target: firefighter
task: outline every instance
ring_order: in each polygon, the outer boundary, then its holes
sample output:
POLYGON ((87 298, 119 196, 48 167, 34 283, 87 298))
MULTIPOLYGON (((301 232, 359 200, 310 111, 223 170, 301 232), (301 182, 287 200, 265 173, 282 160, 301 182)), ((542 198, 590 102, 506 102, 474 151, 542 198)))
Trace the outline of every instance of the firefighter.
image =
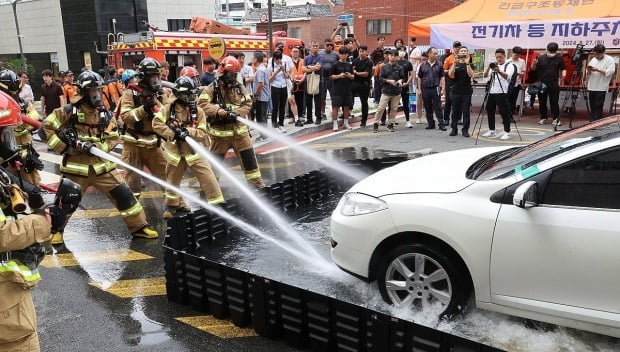
POLYGON ((247 126, 235 120, 237 116, 248 117, 252 103, 252 99, 244 86, 237 81, 237 75, 240 70, 240 64, 234 57, 228 56, 222 60, 218 69, 218 78, 211 84, 204 89, 198 100, 198 105, 205 110, 210 127, 208 132, 210 137, 210 151, 223 160, 228 150, 232 148, 239 159, 247 181, 257 188, 265 188, 247 126))
MULTIPOLYGON (((45 120, 44 127, 48 145, 58 153, 64 155, 60 170, 63 176, 77 183, 84 189, 93 186, 101 192, 117 207, 133 237, 157 238, 159 234, 148 225, 142 206, 135 197, 116 168, 116 163, 95 156, 90 152, 93 147, 105 152, 110 152, 119 141, 119 136, 115 121, 110 112, 101 102, 103 81, 100 75, 87 69, 77 77, 77 93, 72 99, 70 104, 54 110, 45 120)), ((58 231, 52 240, 53 245, 63 243, 62 233, 58 231)))
MULTIPOLYGON (((174 98, 157 113, 153 122, 153 129, 166 140, 164 146, 166 158, 169 162, 166 172, 166 181, 175 186, 179 187, 185 170, 189 167, 198 179, 204 194, 210 204, 219 204, 224 202, 224 198, 217 180, 208 161, 201 159, 199 154, 195 153, 185 141, 186 136, 198 141, 203 141, 206 134, 206 123, 204 111, 196 105, 198 87, 194 80, 185 76, 181 76, 176 80, 173 90, 174 98)), ((167 219, 173 217, 178 211, 185 211, 182 197, 175 193, 167 191, 165 197, 167 209, 163 217, 167 219)))
MULTIPOLYGON (((125 162, 141 170, 146 166, 154 176, 160 179, 165 179, 165 170, 167 165, 161 145, 161 138, 153 131, 152 122, 154 116, 161 106, 161 87, 160 76, 161 66, 158 61, 151 58, 145 58, 140 63, 137 70, 138 84, 128 83, 121 97, 120 103, 121 107, 120 115, 124 125, 122 159, 125 162)), ((128 169, 126 175, 127 184, 137 198, 141 197, 142 179, 140 175, 128 169)))
MULTIPOLYGON (((22 123, 18 126, 14 127, 14 132, 15 147, 5 147, 1 157, 6 160, 12 157, 6 154, 15 152, 13 162, 9 162, 4 165, 9 171, 17 176, 24 181, 38 187, 41 180, 39 171, 43 169, 43 164, 39 158, 39 155, 34 148, 32 144, 34 128, 30 124, 22 123)), ((13 71, 5 69, 0 72, 0 90, 11 96, 19 105, 21 109, 21 113, 34 120, 39 121, 40 116, 34 107, 32 103, 26 103, 19 95, 21 88, 21 81, 13 71)), ((30 206, 39 207, 43 205, 43 199, 39 192, 37 195, 32 195, 29 200, 30 206)), ((4 138, 3 143, 8 141, 4 138)))
MULTIPOLYGON (((17 217, 25 207, 22 200, 23 192, 18 185, 11 182, 6 172, 0 167, 0 351, 39 351, 36 316, 31 291, 41 278, 37 268, 46 253, 42 243, 48 241, 52 235, 52 229, 58 230, 64 227, 69 214, 77 208, 81 194, 79 187, 68 180, 59 186, 54 204, 38 210, 36 214, 17 217)), ((0 99, 0 111, 13 111, 8 115, 0 119, 0 128, 5 129, 20 122, 20 108, 17 103, 8 99, 0 99)))

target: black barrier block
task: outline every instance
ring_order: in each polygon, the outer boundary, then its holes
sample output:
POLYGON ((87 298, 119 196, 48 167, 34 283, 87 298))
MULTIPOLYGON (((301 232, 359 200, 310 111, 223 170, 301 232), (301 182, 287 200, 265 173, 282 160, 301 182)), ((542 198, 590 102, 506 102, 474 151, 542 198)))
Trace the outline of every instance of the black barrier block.
POLYGON ((243 328, 251 323, 250 308, 248 286, 247 273, 243 271, 229 267, 224 267, 226 296, 228 303, 229 312, 232 320, 235 325, 243 328))
POLYGON ((186 305, 189 301, 185 279, 183 259, 184 255, 181 253, 168 247, 164 247, 164 263, 166 283, 166 292, 168 300, 186 305))
POLYGON ((321 176, 321 173, 317 170, 307 173, 308 177, 308 193, 311 204, 313 202, 319 201, 323 198, 323 194, 325 194, 325 190, 327 186, 323 184, 324 180, 321 176))
POLYGON ((271 339, 275 339, 281 335, 282 327, 280 315, 280 299, 278 289, 279 283, 271 280, 256 276, 250 274, 248 279, 252 326, 256 332, 260 335, 271 339))
POLYGON ((279 285, 281 309, 282 332, 286 341, 293 346, 300 347, 306 343, 308 334, 304 294, 304 290, 296 287, 280 283, 279 285))
POLYGON ((294 179, 289 179, 282 182, 282 207, 285 212, 291 212, 297 209, 297 200, 298 196, 297 189, 295 184, 294 179))
POLYGON ((363 308, 356 305, 334 299, 333 298, 331 303, 332 309, 332 319, 334 323, 335 329, 336 351, 354 352, 361 351, 364 345, 365 331, 365 317, 363 308))
POLYGON ((297 195, 297 199, 296 199, 298 207, 303 207, 310 204, 310 199, 308 185, 308 173, 303 175, 297 176, 293 179, 295 184, 297 195))
POLYGON ((206 285, 205 266, 207 262, 202 258, 191 255, 184 255, 184 262, 185 266, 184 268, 185 278, 187 286, 189 302, 194 308, 202 312, 206 312, 209 311, 209 303, 207 298, 206 285))
POLYGON ((407 343, 409 342, 408 335, 407 335, 410 331, 411 327, 411 323, 406 321, 395 318, 390 318, 390 334, 389 339, 390 343, 389 350, 391 352, 402 352, 410 350, 410 344, 408 347, 407 343))
POLYGON ((411 347, 416 350, 427 352, 438 352, 443 351, 444 344, 447 348, 448 346, 443 342, 445 334, 443 332, 417 324, 409 323, 409 328, 408 335, 411 340, 411 347))
POLYGON ((210 228, 211 234, 211 240, 214 241, 222 240, 229 235, 229 223, 222 218, 214 214, 211 214, 210 228))
POLYGON ((282 190, 283 192, 282 183, 276 183, 269 186, 268 185, 269 191, 269 196, 271 205, 276 209, 281 210, 283 210, 283 197, 282 190))
POLYGON ((330 298, 319 294, 307 291, 305 293, 307 299, 306 304, 307 310, 308 332, 309 342, 310 346, 313 351, 321 352, 334 351, 335 346, 334 331, 332 324, 330 302, 330 298))
POLYGON ((167 228, 166 235, 168 238, 168 245, 172 248, 178 250, 187 250, 188 246, 186 233, 187 229, 186 222, 184 218, 175 217, 167 220, 167 228))
POLYGON ((226 283, 224 273, 224 266, 210 261, 207 261, 205 265, 205 270, 204 270, 206 293, 209 306, 209 311, 215 318, 222 319, 228 317, 228 302, 226 296, 226 283))
POLYGON ((390 335, 390 324, 391 318, 387 315, 372 311, 366 310, 364 314, 366 322, 365 347, 367 352, 384 352, 389 351, 390 341, 389 339, 390 335))

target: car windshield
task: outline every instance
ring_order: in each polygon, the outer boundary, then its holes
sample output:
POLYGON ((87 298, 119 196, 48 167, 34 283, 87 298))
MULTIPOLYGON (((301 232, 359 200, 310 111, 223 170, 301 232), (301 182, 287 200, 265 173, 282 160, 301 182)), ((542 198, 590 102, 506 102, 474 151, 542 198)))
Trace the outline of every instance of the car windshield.
POLYGON ((597 143, 620 136, 620 116, 614 116, 571 130, 555 135, 526 146, 512 148, 487 155, 470 166, 467 172, 467 177, 471 179, 487 180, 502 178, 521 172, 525 179, 538 172, 537 164, 558 156, 568 151, 587 146, 593 143, 597 143))

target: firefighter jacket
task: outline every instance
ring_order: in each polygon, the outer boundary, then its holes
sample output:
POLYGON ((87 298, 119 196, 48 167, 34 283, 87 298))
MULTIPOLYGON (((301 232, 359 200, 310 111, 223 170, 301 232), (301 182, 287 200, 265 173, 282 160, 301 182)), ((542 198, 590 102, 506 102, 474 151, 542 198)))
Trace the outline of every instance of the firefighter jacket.
MULTIPOLYGON (((152 117, 146 112, 143 106, 146 99, 141 93, 133 89, 127 88, 123 93, 120 100, 120 116, 123 122, 123 132, 122 139, 124 143, 130 143, 137 146, 149 148, 159 147, 160 142, 160 138, 153 130, 152 117)), ((155 99, 155 103, 160 109, 163 105, 159 99, 150 96, 149 98, 155 99)))
POLYGON ((235 134, 242 134, 248 132, 248 127, 240 122, 231 123, 227 116, 227 111, 230 111, 240 116, 244 117, 248 117, 252 104, 252 99, 244 86, 239 84, 232 88, 224 88, 224 83, 218 80, 218 88, 220 94, 216 94, 214 82, 205 88, 198 98, 198 104, 204 111, 210 125, 209 134, 218 137, 231 137, 235 134))
MULTIPOLYGON (((22 124, 14 128, 15 134, 16 144, 21 146, 29 144, 32 142, 32 134, 35 128, 25 123, 22 124)), ((41 119, 39 114, 34 107, 32 103, 28 103, 26 109, 27 113, 26 115, 30 118, 34 120, 40 121, 41 119)))
MULTIPOLYGON (((100 113, 88 104, 83 103, 76 106, 71 104, 56 109, 46 118, 43 126, 47 139, 48 145, 58 154, 65 153, 59 170, 64 173, 82 176, 89 176, 89 168, 92 167, 96 175, 100 175, 116 168, 116 164, 110 161, 104 160, 67 146, 59 137, 58 133, 63 129, 71 128, 75 130, 78 140, 82 142, 91 142, 99 149, 105 152, 110 152, 119 141, 119 135, 115 121, 109 112, 109 122, 105 123, 100 120, 100 113)), ((81 101, 81 96, 74 96, 73 102, 81 101)))
MULTIPOLYGON (((13 282, 26 288, 30 288, 36 285, 40 279, 40 274, 36 268, 30 268, 19 261, 11 258, 8 252, 23 249, 35 243, 40 243, 48 240, 51 236, 50 223, 46 217, 41 215, 29 215, 16 219, 11 216, 6 216, 0 209, 0 282, 13 282)), ((18 303, 19 302, 11 302, 13 297, 9 297, 2 289, 5 285, 0 285, 0 312, 18 303)))
POLYGON ((191 118, 189 108, 187 105, 179 103, 174 97, 169 104, 164 105, 160 111, 156 113, 153 122, 153 128, 157 134, 165 140, 164 149, 164 154, 168 162, 174 166, 177 166, 183 157, 189 166, 193 165, 196 161, 200 159, 200 155, 194 152, 188 144, 182 141, 174 141, 174 133, 169 126, 175 126, 187 129, 191 138, 197 141, 202 141, 206 135, 206 128, 205 113, 200 107, 196 107, 196 114, 195 118, 191 118))

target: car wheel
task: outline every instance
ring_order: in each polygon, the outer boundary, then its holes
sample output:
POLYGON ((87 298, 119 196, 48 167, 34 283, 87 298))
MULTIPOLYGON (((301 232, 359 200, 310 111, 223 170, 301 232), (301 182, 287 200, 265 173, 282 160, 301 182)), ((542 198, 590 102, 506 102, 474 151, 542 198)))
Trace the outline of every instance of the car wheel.
POLYGON ((388 303, 417 310, 421 309, 428 303, 433 304, 438 302, 445 308, 440 316, 450 316, 460 313, 464 308, 469 295, 469 290, 465 277, 451 259, 432 246, 419 244, 409 244, 397 247, 387 255, 384 262, 379 265, 377 275, 379 289, 384 300, 388 303))

